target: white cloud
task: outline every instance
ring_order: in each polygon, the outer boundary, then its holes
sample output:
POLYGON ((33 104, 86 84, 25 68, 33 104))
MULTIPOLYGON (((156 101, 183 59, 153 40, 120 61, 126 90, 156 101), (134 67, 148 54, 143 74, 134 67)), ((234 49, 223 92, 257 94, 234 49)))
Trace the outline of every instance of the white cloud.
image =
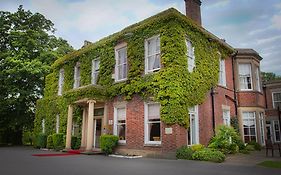
POLYGON ((274 36, 269 38, 259 39, 257 40, 257 44, 265 44, 273 42, 277 40, 281 39, 281 35, 276 35, 278 36, 274 36))
POLYGON ((280 29, 281 31, 281 14, 277 15, 274 15, 271 20, 271 21, 273 25, 276 29, 280 29))

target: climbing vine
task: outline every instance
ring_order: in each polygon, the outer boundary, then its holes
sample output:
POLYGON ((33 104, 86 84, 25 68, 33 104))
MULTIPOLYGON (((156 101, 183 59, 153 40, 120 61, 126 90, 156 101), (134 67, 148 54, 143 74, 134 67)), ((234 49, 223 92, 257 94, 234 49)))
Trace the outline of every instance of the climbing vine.
POLYGON ((188 107, 202 103, 208 91, 217 84, 219 69, 219 53, 224 58, 231 54, 233 50, 205 30, 198 26, 174 9, 169 9, 165 11, 136 24, 128 27, 121 31, 72 53, 56 61, 52 66, 53 72, 46 77, 46 85, 44 98, 38 101, 35 123, 38 133, 40 126, 42 117, 48 117, 49 128, 52 130, 52 123, 55 119, 54 115, 60 113, 64 120, 63 126, 65 129, 67 114, 67 106, 77 100, 84 98, 92 98, 98 100, 108 100, 118 96, 123 96, 126 100, 130 100, 136 94, 140 95, 144 100, 148 98, 153 99, 161 104, 161 120, 168 124, 179 124, 186 127, 189 125, 188 107), (157 72, 150 74, 144 74, 144 61, 145 55, 144 40, 151 37, 160 34, 161 54, 161 69, 157 72), (112 74, 114 73, 115 59, 115 53, 114 48, 118 43, 127 42, 128 72, 128 77, 126 81, 115 83, 112 74), (196 66, 192 72, 188 72, 187 64, 187 50, 185 42, 186 36, 190 39, 195 49, 195 62, 196 66), (92 59, 100 58, 100 69, 97 86, 91 85, 91 71, 92 59), (81 68, 81 84, 82 88, 73 89, 74 69, 76 62, 80 62, 81 68), (65 71, 64 76, 63 96, 57 96, 59 71, 62 67, 65 71))

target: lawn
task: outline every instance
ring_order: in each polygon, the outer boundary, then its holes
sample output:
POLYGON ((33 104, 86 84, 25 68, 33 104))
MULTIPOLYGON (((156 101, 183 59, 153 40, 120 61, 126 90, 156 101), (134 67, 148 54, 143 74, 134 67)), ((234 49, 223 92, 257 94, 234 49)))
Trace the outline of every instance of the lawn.
POLYGON ((281 170, 281 161, 265 161, 258 164, 258 165, 270 168, 280 168, 281 170))

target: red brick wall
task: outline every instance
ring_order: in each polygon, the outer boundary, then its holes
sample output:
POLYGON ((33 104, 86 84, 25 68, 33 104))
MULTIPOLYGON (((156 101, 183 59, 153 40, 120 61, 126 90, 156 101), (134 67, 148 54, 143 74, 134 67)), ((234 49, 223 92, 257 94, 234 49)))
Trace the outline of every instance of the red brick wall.
POLYGON ((242 91, 237 93, 238 101, 239 103, 237 104, 241 107, 265 107, 265 103, 264 96, 262 93, 254 91, 244 92, 246 91, 242 91))

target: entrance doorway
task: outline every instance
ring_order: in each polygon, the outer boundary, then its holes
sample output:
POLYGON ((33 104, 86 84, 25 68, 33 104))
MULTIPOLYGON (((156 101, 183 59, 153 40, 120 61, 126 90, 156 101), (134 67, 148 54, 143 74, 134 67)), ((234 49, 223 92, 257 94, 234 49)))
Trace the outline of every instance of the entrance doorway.
POLYGON ((102 119, 94 119, 94 138, 93 147, 95 148, 99 148, 100 146, 100 138, 102 131, 102 119))

